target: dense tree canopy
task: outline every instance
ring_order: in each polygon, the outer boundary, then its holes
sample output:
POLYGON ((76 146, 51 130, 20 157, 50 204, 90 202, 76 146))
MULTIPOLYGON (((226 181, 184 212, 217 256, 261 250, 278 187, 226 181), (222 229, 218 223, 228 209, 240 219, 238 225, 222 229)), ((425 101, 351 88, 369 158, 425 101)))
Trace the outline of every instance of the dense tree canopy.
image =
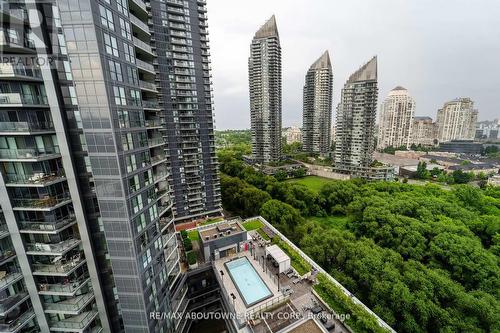
POLYGON ((358 180, 330 182, 317 193, 302 185, 278 181, 273 177, 266 176, 245 165, 233 154, 226 154, 225 159, 221 159, 221 170, 230 176, 223 175, 221 180, 223 204, 226 209, 245 216, 260 214, 297 244, 319 264, 399 332, 491 332, 500 330, 500 188, 487 187, 480 189, 465 185, 454 185, 451 191, 432 184, 422 186, 383 182, 368 183, 358 180), (345 215, 348 221, 343 231, 306 221, 309 216, 345 215))

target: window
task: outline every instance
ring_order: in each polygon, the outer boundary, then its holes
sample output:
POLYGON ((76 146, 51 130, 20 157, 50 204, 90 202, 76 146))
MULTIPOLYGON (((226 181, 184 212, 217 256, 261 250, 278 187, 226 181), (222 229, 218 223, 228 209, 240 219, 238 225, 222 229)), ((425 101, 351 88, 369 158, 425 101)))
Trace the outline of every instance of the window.
POLYGON ((151 250, 149 249, 143 254, 142 259, 144 269, 145 268, 150 264, 152 260, 151 255, 151 250))
POLYGON ((128 17, 128 11, 127 4, 127 0, 117 0, 117 5, 119 12, 120 12, 126 16, 128 17))
POLYGON ((132 35, 131 31, 130 24, 123 19, 124 18, 119 18, 121 33, 122 37, 123 37, 129 40, 132 40, 132 35))
POLYGON ((130 150, 134 149, 134 146, 132 133, 122 134, 122 146, 124 151, 130 150))
POLYGON ((124 46, 125 60, 131 62, 131 63, 135 63, 135 55, 133 46, 128 44, 129 43, 124 42, 123 44, 124 46))
POLYGON ((123 78, 121 64, 112 60, 109 60, 108 63, 109 63, 111 79, 117 81, 123 82, 123 78))
POLYGON ((115 99, 115 104, 118 105, 127 105, 125 93, 125 89, 122 87, 113 86, 113 88, 115 99))
POLYGON ((128 111, 123 110, 119 110, 118 113, 118 117, 120 128, 126 128, 130 127, 129 116, 128 111))
POLYGON ((134 214, 138 213, 139 211, 143 209, 143 203, 142 194, 138 194, 136 197, 132 198, 132 205, 134 214))
POLYGON ((135 68, 128 66, 127 67, 127 79, 130 84, 138 85, 138 81, 137 72, 135 68))
POLYGON ((104 40, 106 52, 111 55, 113 55, 117 57, 119 57, 119 53, 117 45, 117 41, 115 37, 108 35, 110 34, 104 33, 104 40))
POLYGON ((131 104, 136 106, 140 106, 141 104, 141 100, 140 93, 138 90, 132 89, 130 90, 131 98, 131 104))
POLYGON ((106 27, 111 30, 114 31, 114 27, 113 16, 111 10, 108 9, 101 5, 99 5, 100 12, 101 24, 104 26, 102 27, 106 27))

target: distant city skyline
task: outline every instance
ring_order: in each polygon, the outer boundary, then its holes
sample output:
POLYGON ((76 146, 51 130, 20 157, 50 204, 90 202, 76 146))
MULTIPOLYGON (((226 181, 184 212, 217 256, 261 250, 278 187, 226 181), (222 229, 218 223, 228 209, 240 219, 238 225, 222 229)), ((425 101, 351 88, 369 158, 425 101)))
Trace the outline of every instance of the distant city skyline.
POLYGON ((212 14, 209 21, 211 39, 216 121, 217 130, 250 128, 247 63, 249 54, 248 42, 255 32, 255 28, 274 13, 280 30, 283 62, 283 127, 302 125, 302 90, 304 82, 303 74, 310 65, 310 61, 325 49, 329 49, 334 71, 333 101, 334 111, 339 102, 341 89, 347 76, 358 68, 360 63, 374 55, 378 55, 380 100, 394 87, 400 85, 410 90, 417 104, 415 116, 429 116, 436 120, 437 110, 447 101, 460 97, 470 97, 479 111, 479 120, 492 120, 500 117, 500 106, 497 102, 497 97, 500 93, 500 68, 497 63, 500 52, 500 20, 496 15, 500 10, 500 3, 492 0, 481 0, 477 2, 455 1, 451 7, 449 2, 424 0, 417 2, 405 2, 389 0, 374 2, 359 0, 341 3, 334 3, 324 0, 316 0, 312 3, 304 0, 294 0, 292 5, 284 0, 243 2, 237 1, 219 0, 208 2, 207 6, 212 14), (386 20, 389 13, 395 13, 391 20, 386 20), (353 20, 359 23, 353 28, 353 20))

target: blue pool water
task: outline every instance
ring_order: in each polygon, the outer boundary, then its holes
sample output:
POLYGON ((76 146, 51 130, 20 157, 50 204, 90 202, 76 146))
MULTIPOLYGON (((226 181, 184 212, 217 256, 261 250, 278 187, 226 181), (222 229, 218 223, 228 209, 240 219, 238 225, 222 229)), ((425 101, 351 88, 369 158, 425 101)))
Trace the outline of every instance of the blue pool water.
POLYGON ((244 257, 224 263, 231 277, 247 307, 255 304, 273 295, 247 258, 244 257))

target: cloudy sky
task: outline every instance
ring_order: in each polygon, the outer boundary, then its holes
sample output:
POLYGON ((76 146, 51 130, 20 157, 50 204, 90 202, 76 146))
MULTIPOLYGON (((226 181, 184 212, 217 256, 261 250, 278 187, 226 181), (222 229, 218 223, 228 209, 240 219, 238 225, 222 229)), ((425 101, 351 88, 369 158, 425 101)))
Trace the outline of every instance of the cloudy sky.
POLYGON ((339 100, 341 88, 349 75, 374 55, 378 55, 379 69, 379 102, 387 95, 388 91, 398 85, 406 87, 416 100, 416 114, 435 117, 437 109, 446 101, 458 97, 471 97, 476 103, 481 120, 492 119, 500 116, 500 0, 207 0, 214 86, 216 121, 216 129, 249 128, 249 106, 247 63, 250 43, 254 33, 272 14, 276 14, 282 50, 283 84, 283 126, 302 125, 302 88, 306 70, 327 48, 330 52, 334 68, 334 110, 339 100))

